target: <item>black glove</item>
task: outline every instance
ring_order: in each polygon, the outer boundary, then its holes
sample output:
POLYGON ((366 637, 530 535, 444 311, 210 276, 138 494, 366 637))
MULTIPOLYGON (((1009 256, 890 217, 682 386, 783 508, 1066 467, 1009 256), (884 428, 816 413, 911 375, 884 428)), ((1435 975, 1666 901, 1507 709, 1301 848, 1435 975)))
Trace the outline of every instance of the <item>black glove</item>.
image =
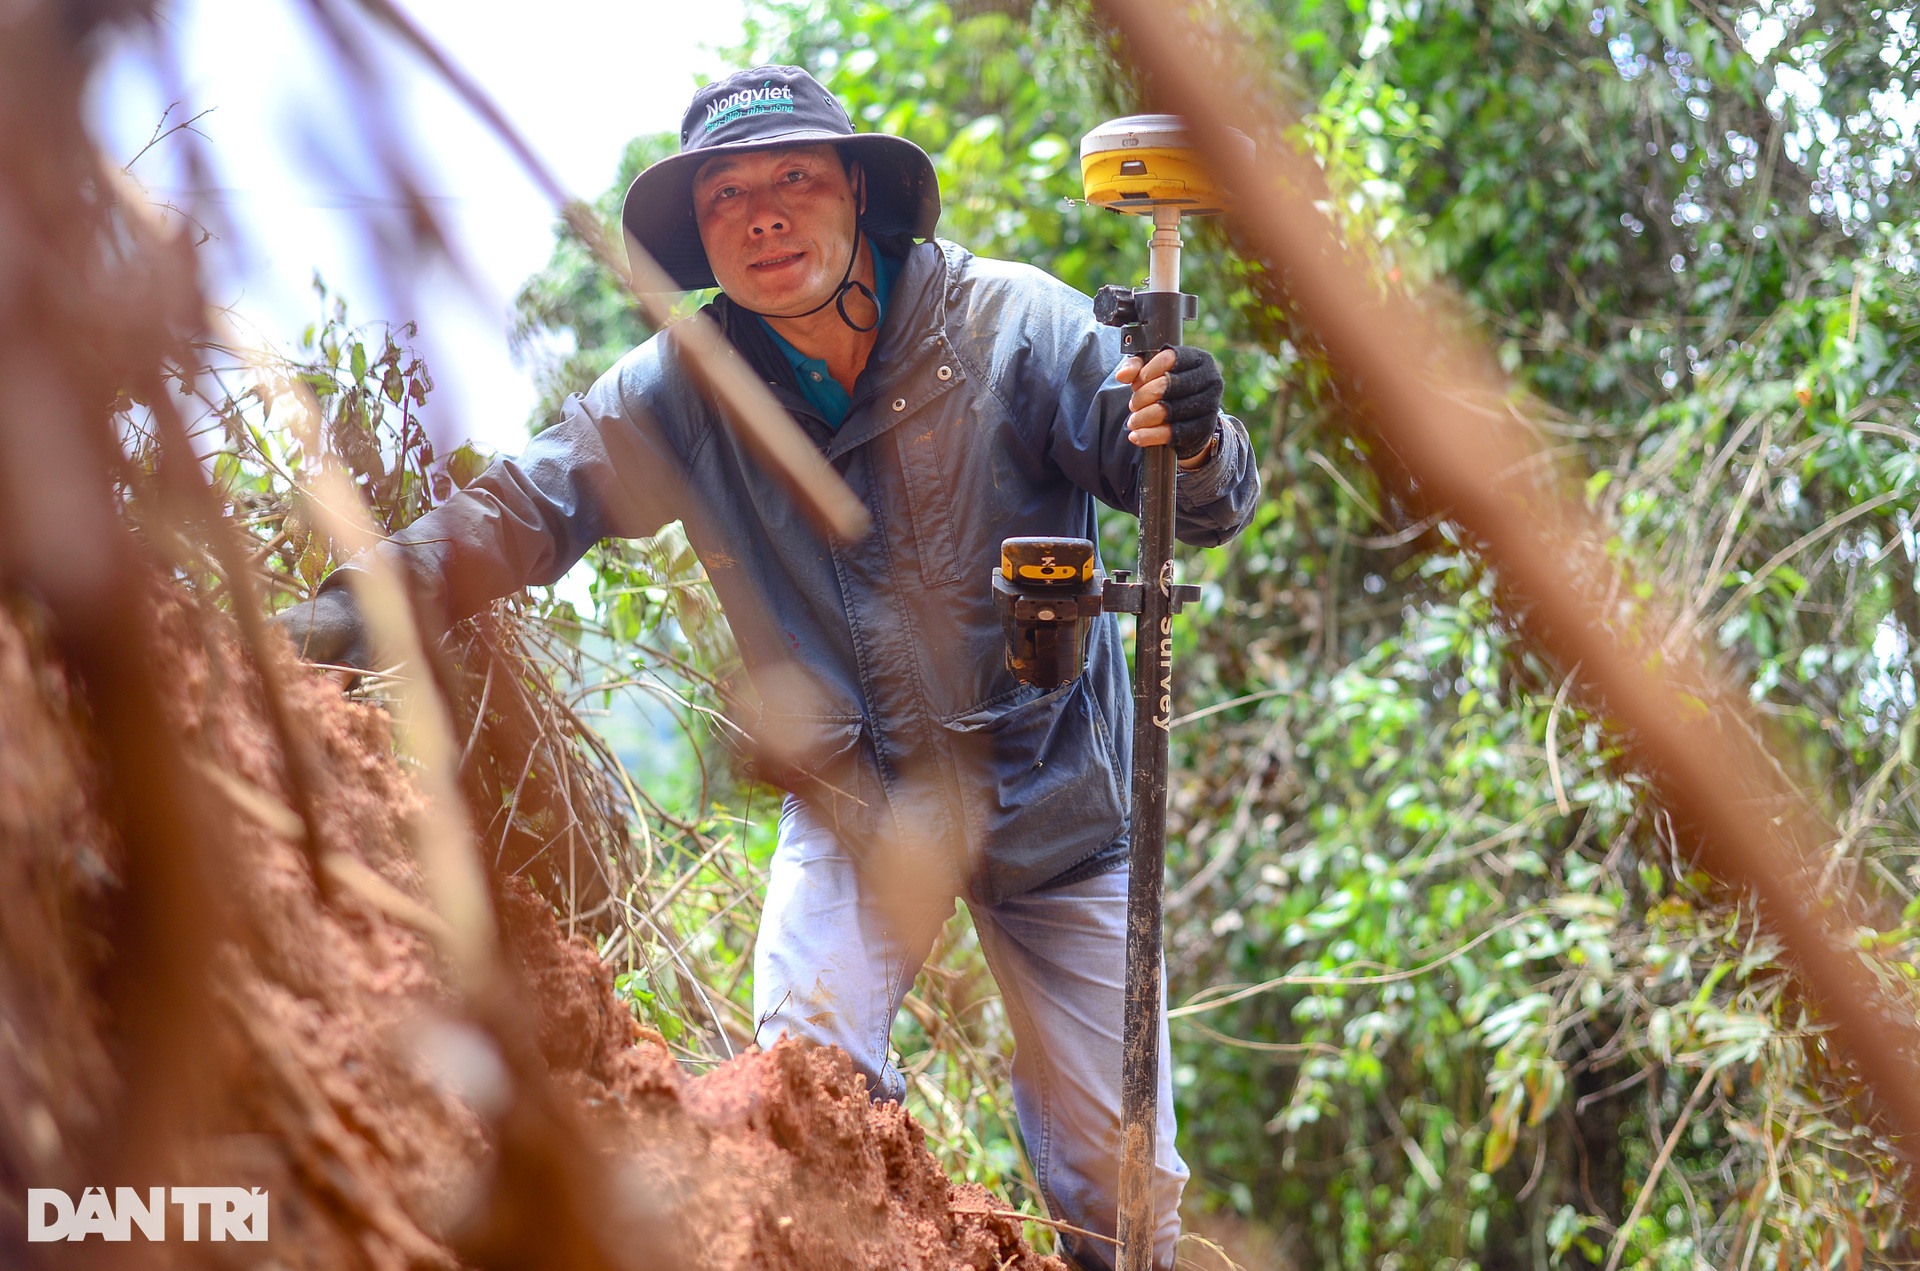
POLYGON ((1166 386, 1160 402, 1166 409, 1173 451, 1177 459, 1186 460, 1200 454, 1212 440, 1218 426, 1224 391, 1224 380, 1215 359, 1206 351, 1192 346, 1181 345, 1174 348, 1175 360, 1166 377, 1166 386))
POLYGON ((362 614, 349 586, 335 586, 322 591, 311 601, 293 606, 274 616, 270 622, 290 639, 299 657, 306 662, 347 666, 362 670, 376 670, 362 614))

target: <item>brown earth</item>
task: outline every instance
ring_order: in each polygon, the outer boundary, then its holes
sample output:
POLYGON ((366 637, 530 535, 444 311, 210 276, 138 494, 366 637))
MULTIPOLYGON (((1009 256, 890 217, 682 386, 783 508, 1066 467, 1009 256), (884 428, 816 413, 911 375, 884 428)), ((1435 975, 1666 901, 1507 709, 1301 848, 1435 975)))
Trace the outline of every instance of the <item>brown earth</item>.
MULTIPOLYGON (((203 1065, 169 1112, 168 1181, 266 1187, 272 1199, 269 1242, 120 1247, 179 1264, 329 1269, 531 1265, 496 1239, 516 1203, 559 1225, 569 1219, 549 1202, 574 1174, 558 1167, 533 1180, 502 1146, 516 1087, 500 1052, 461 1007, 437 948, 379 886, 341 887, 324 901, 287 822, 285 774, 259 699, 259 683, 225 620, 173 597, 158 604, 171 743, 208 779, 195 793, 216 950, 213 971, 182 1015, 203 1065)), ((548 904, 518 882, 495 880, 503 949, 519 975, 523 1020, 572 1147, 622 1234, 605 1266, 1062 1271, 1060 1261, 1035 1255, 984 1189, 951 1184, 925 1149, 923 1131, 896 1105, 874 1106, 844 1053, 785 1044, 694 1076, 640 1032, 591 946, 563 934, 548 904)), ((128 1074, 101 982, 113 957, 121 875, 85 722, 26 610, 0 608, 0 1250, 46 1266, 97 1266, 104 1246, 24 1244, 26 1188, 129 1184, 94 1175, 114 1154, 128 1074)), ((428 809, 392 752, 387 716, 290 663, 292 710, 316 757, 321 840, 421 907, 426 900, 409 826, 428 809)))

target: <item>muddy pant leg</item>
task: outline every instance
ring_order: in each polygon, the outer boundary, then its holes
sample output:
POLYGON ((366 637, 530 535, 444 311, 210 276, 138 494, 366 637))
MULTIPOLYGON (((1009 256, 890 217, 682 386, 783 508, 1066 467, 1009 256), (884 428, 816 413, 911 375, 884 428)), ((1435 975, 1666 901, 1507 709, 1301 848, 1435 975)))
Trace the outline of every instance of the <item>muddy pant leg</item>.
POLYGON ((876 1099, 901 1099, 906 1081, 888 1058, 890 1025, 953 905, 953 899, 921 905, 909 913, 891 913, 863 891, 860 872, 836 835, 791 795, 783 806, 755 950, 753 992, 757 1043, 766 1048, 785 1035, 838 1046, 848 1051, 876 1099))
MULTIPOLYGON (((1016 1037, 1013 1083, 1017 1114, 1050 1214, 1061 1221, 1109 1236, 1116 1230, 1119 1157, 1121 1048, 1124 990, 1127 871, 1122 869, 1078 882, 1025 894, 992 907, 972 909, 981 944, 1008 1006, 1016 1037)), ((1163 985, 1160 1048, 1155 1194, 1160 1223, 1156 1236, 1156 1265, 1171 1268, 1179 1232, 1178 1204, 1189 1171, 1175 1149, 1175 1123, 1163 985)), ((1066 1236, 1062 1247, 1081 1267, 1101 1271, 1113 1265, 1113 1245, 1066 1236)))

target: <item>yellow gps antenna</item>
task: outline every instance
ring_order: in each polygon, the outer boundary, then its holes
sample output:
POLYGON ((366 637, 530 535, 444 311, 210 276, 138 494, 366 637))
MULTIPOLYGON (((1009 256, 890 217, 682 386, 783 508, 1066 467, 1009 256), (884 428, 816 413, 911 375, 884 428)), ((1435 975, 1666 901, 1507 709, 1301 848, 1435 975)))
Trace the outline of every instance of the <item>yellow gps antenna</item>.
MULTIPOLYGON (((1173 583, 1175 457, 1170 444, 1145 449, 1137 585, 1118 574, 1104 586, 1105 608, 1136 612, 1133 751, 1128 908, 1122 1063, 1121 1150, 1117 1233, 1120 1271, 1153 1271, 1155 1234, 1159 1225, 1152 1188, 1158 1117, 1159 1030, 1169 731, 1172 713, 1172 615, 1198 595, 1198 588, 1173 583)), ((1093 308, 1099 323, 1121 327, 1124 351, 1148 360, 1161 349, 1181 345, 1184 321, 1197 317, 1197 297, 1180 292, 1181 217, 1217 214, 1229 207, 1228 193, 1211 175, 1186 124, 1177 115, 1132 115, 1102 124, 1084 137, 1080 151, 1085 198, 1100 207, 1153 219, 1146 288, 1101 287, 1093 308)), ((1234 133, 1251 156, 1252 141, 1234 133)))

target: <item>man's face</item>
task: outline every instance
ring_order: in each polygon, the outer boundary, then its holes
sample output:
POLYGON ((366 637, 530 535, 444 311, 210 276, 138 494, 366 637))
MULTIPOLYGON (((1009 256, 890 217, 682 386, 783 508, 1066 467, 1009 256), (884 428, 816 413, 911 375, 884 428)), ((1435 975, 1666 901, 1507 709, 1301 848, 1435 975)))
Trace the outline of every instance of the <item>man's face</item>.
POLYGON ((772 316, 800 315, 829 298, 844 276, 853 247, 858 198, 834 147, 824 144, 721 156, 702 166, 695 179, 693 197, 699 231, 718 283, 728 296, 750 309, 772 316))

